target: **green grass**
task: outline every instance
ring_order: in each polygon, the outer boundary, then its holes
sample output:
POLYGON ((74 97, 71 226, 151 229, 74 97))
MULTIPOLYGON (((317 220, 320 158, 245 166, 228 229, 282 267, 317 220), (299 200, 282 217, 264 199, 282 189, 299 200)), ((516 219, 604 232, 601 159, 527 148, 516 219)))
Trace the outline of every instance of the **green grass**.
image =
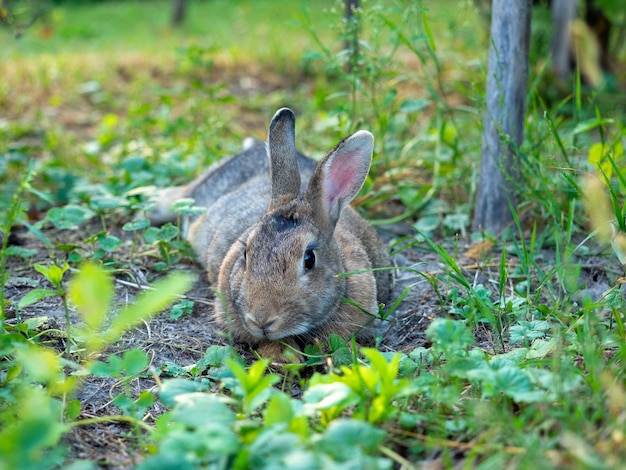
MULTIPOLYGON (((164 468, 168 462, 215 468, 307 467, 410 468, 435 459, 444 468, 617 468, 625 461, 626 393, 623 275, 626 184, 623 95, 610 86, 591 91, 578 81, 555 85, 544 63, 541 44, 534 45, 525 140, 520 149, 522 179, 513 228, 497 236, 470 233, 472 203, 476 191, 488 42, 472 2, 364 1, 360 70, 346 72, 340 13, 334 1, 291 2, 211 0, 191 2, 187 25, 175 31, 168 24, 170 1, 62 3, 15 41, 10 30, 0 30, 0 185, 1 276, 0 389, 0 468, 52 468, 70 465, 62 441, 73 429, 96 424, 125 423, 125 437, 142 468, 164 468), (405 269, 419 279, 403 295, 427 281, 440 305, 422 343, 395 353, 359 347, 332 336, 325 345, 308 345, 309 363, 274 369, 264 360, 246 362, 232 347, 210 346, 189 364, 169 364, 159 371, 149 370, 150 356, 138 348, 109 354, 125 331, 172 304, 171 318, 187 315, 194 305, 191 299, 175 300, 190 280, 175 277, 123 307, 111 303, 116 284, 141 272, 153 283, 170 271, 188 269, 190 253, 176 226, 146 227, 141 187, 186 182, 212 162, 239 149, 244 136, 264 138, 269 115, 285 104, 297 110, 300 148, 316 157, 357 127, 372 130, 376 138, 375 164, 359 200, 360 208, 381 230, 391 232, 390 222, 407 222, 409 233, 393 241, 394 251, 417 263, 405 269), (85 418, 81 413, 89 404, 74 399, 85 378, 115 381, 120 391, 113 401, 119 412, 85 418), (47 299, 72 308, 82 321, 68 328, 50 326, 30 308, 47 299), (9 246, 7 234, 17 225, 27 234, 28 246, 9 246), (422 271, 421 259, 440 260, 440 268, 422 271), (156 420, 149 415, 157 399, 164 414, 156 420), (25 292, 8 303, 10 288, 25 292)), ((533 38, 546 37, 545 22, 537 21, 533 38)))
MULTIPOLYGON (((10 31, 3 32, 3 43, 9 45, 2 51, 7 60, 43 54, 92 53, 117 53, 135 50, 155 53, 174 52, 176 48, 191 42, 225 52, 236 58, 257 57, 262 60, 277 55, 283 56, 291 50, 303 47, 307 40, 292 23, 300 17, 302 5, 298 2, 284 3, 268 0, 250 2, 225 0, 189 2, 186 22, 181 28, 175 29, 170 24, 171 1, 156 0, 151 2, 129 1, 112 5, 106 2, 70 2, 56 6, 31 28, 25 31, 19 41, 10 41, 11 35, 10 31)), ((318 2, 312 2, 307 6, 317 13, 333 5, 333 1, 326 0, 318 2)))

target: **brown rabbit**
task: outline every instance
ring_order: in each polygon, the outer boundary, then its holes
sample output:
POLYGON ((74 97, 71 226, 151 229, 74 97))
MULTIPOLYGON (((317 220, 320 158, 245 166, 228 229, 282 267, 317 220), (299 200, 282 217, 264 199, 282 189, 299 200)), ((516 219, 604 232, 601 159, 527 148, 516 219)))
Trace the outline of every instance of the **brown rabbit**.
POLYGON ((161 222, 165 221, 164 210, 180 197, 191 197, 208 211, 192 221, 186 237, 206 269, 208 280, 216 288, 218 295, 215 310, 218 322, 234 339, 257 347, 261 356, 282 359, 284 347, 281 343, 298 348, 305 342, 326 338, 333 333, 343 337, 371 335, 380 303, 386 302, 393 285, 391 271, 371 269, 390 266, 387 252, 374 230, 349 204, 359 191, 369 171, 373 148, 373 137, 368 131, 359 131, 339 143, 319 164, 297 152, 295 145, 295 116, 291 110, 282 108, 272 118, 266 149, 259 143, 215 166, 187 186, 168 189, 162 196, 152 219, 161 222), (344 298, 349 299, 371 314, 345 302, 344 298), (339 274, 357 272, 344 277, 339 274))

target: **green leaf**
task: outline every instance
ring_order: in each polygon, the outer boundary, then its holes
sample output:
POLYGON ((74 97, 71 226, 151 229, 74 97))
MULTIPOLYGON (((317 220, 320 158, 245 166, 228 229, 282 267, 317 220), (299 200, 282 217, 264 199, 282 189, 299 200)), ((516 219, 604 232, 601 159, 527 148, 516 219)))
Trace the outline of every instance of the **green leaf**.
POLYGON ((328 343, 331 351, 334 352, 342 348, 346 348, 346 342, 341 336, 334 334, 330 334, 329 336, 328 343))
POLYGON ((184 211, 192 207, 195 202, 196 201, 192 198, 183 198, 178 200, 169 207, 169 211, 179 213, 184 213, 184 211))
POLYGON ((69 420, 73 420, 77 418, 79 416, 81 409, 81 404, 80 400, 76 399, 75 400, 71 400, 69 401, 65 411, 66 415, 69 420))
POLYGON ((195 392, 175 396, 176 405, 172 411, 172 417, 173 421, 182 423, 193 428, 200 428, 218 425, 221 427, 229 428, 235 421, 235 416, 232 410, 215 395, 205 393, 195 392))
POLYGON ((155 396, 150 390, 144 390, 140 392, 135 404, 139 407, 144 410, 150 407, 154 404, 155 400, 155 396))
POLYGON ((166 223, 168 224, 163 225, 159 231, 159 239, 163 241, 168 241, 173 239, 178 236, 179 230, 176 226, 170 223, 166 223))
POLYGON ((98 211, 108 210, 115 209, 128 206, 129 202, 124 198, 112 196, 94 196, 90 201, 91 207, 98 211))
POLYGON ((279 376, 275 374, 264 375, 269 363, 269 360, 259 360, 252 364, 247 371, 241 365, 231 358, 226 358, 225 362, 241 386, 243 391, 244 405, 244 412, 250 412, 263 404, 263 402, 269 398, 269 393, 271 386, 280 380, 279 376))
POLYGON ((62 374, 61 362, 58 356, 52 350, 39 346, 32 345, 27 347, 20 345, 16 349, 15 354, 17 359, 23 368, 35 381, 46 384, 50 384, 56 382, 62 374))
POLYGON ((159 399, 164 405, 172 407, 177 403, 176 398, 180 395, 189 394, 196 392, 206 391, 207 387, 206 385, 199 382, 176 378, 163 381, 163 382, 159 389, 159 399))
POLYGON ((135 348, 124 352, 122 361, 124 373, 128 376, 133 376, 141 372, 148 366, 149 362, 149 358, 147 354, 139 349, 135 348))
POLYGON ((220 367, 224 365, 227 358, 233 358, 236 353, 232 347, 228 346, 224 346, 212 345, 206 351, 202 359, 202 364, 206 366, 216 367, 220 367))
POLYGON ((171 308, 169 317, 173 320, 176 320, 180 318, 185 315, 191 314, 195 303, 190 300, 183 300, 175 304, 171 308))
POLYGON ((98 244, 101 248, 107 252, 111 252, 121 245, 121 240, 114 236, 102 234, 98 236, 98 244))
POLYGON ((163 279, 154 284, 153 289, 144 292, 139 295, 135 302, 125 309, 114 319, 110 327, 102 336, 102 341, 106 343, 111 343, 116 341, 121 337, 122 333, 132 328, 142 321, 147 319, 163 310, 175 300, 177 296, 182 294, 188 290, 193 284, 196 276, 183 272, 173 272, 163 279))
POLYGON ((35 330, 39 328, 49 322, 49 317, 45 316, 39 316, 41 317, 36 317, 24 319, 22 323, 27 329, 29 331, 35 330))
POLYGON ((281 423, 288 423, 295 418, 295 412, 293 406, 293 402, 290 397, 283 393, 278 392, 278 393, 273 394, 269 401, 264 414, 264 425, 267 427, 281 423))
POLYGON ((114 293, 113 282, 109 273, 94 263, 86 263, 80 267, 79 271, 71 280, 68 287, 69 297, 72 302, 76 307, 78 313, 87 326, 88 330, 85 334, 88 336, 88 341, 96 340, 98 343, 100 329, 106 317, 107 312, 111 305, 114 293), (98 335, 98 339, 89 337, 89 335, 98 335))
POLYGON ((56 296, 57 292, 52 290, 46 289, 35 289, 30 291, 21 298, 17 305, 19 309, 25 308, 45 298, 52 296, 56 296))
POLYGON ((119 377, 123 369, 123 365, 122 361, 120 357, 116 355, 111 355, 108 359, 110 360, 106 363, 99 361, 94 361, 89 364, 88 367, 92 374, 98 377, 119 377))
POLYGON ((113 404, 122 410, 123 414, 132 415, 135 407, 135 404, 132 398, 122 393, 120 393, 112 400, 113 404))
POLYGON ((254 469, 260 468, 271 469, 294 469, 311 470, 321 468, 316 458, 312 452, 305 449, 302 444, 300 436, 287 431, 286 426, 282 425, 278 425, 273 427, 264 429, 250 446, 249 451, 249 468, 254 469))
POLYGON ((419 112, 428 107, 431 103, 431 101, 426 99, 407 99, 402 102, 399 108, 400 111, 408 114, 415 113, 419 112))
POLYGON ((331 455, 340 461, 347 461, 346 457, 350 455, 352 449, 359 448, 372 453, 376 451, 383 442, 387 433, 371 424, 363 421, 345 418, 340 418, 330 423, 318 445, 325 452, 331 455))
POLYGON ((23 387, 14 409, 3 410, 7 418, 13 413, 19 411, 19 419, 5 421, 0 428, 0 456, 2 456, 2 467, 8 469, 19 469, 26 468, 33 469, 58 467, 63 461, 61 439, 64 433, 69 432, 69 425, 61 423, 59 404, 57 400, 49 396, 49 391, 41 387, 23 387))
POLYGON ((335 407, 339 407, 344 409, 355 404, 359 401, 358 395, 354 393, 349 386, 341 382, 334 382, 326 384, 318 384, 314 385, 304 392, 303 397, 303 401, 306 405, 306 409, 310 411, 326 410, 335 407))
POLYGON ((370 348, 363 348, 362 351, 363 355, 369 359, 372 367, 381 377, 383 386, 389 386, 397 379, 398 373, 401 354, 394 354, 390 362, 388 362, 384 355, 376 349, 370 348))
POLYGON ((15 245, 11 245, 6 250, 6 256, 17 256, 24 259, 29 258, 37 254, 39 250, 33 249, 28 249, 15 245))
POLYGON ((56 228, 61 230, 76 229, 83 223, 91 219, 95 214, 93 211, 84 206, 68 205, 61 208, 56 207, 49 210, 46 217, 56 228))
POLYGON ((160 233, 158 228, 153 226, 148 228, 147 228, 143 234, 143 238, 147 243, 152 244, 156 243, 159 239, 159 233, 160 233))
POLYGON ((467 352, 468 347, 474 343, 475 339, 468 327, 462 322, 449 319, 439 318, 435 318, 426 330, 426 336, 433 342, 433 347, 451 354, 463 354, 467 352))
POLYGON ((35 270, 42 274, 53 286, 59 290, 63 289, 62 288, 62 281, 64 273, 69 269, 69 265, 65 262, 62 268, 54 264, 48 266, 37 264, 34 265, 35 270))
POLYGON ((150 224, 149 220, 145 218, 140 218, 142 219, 137 219, 133 221, 125 223, 122 228, 122 230, 127 231, 133 231, 140 230, 146 228, 150 226, 150 224))

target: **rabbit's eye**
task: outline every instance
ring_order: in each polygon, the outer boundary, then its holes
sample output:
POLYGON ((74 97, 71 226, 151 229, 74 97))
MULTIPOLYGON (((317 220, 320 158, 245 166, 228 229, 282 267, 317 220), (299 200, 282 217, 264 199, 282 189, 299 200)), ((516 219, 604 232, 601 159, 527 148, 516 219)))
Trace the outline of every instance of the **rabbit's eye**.
POLYGON ((308 249, 310 250, 306 250, 303 259, 303 263, 305 271, 309 271, 313 269, 314 269, 315 265, 316 259, 314 252, 315 251, 308 249))

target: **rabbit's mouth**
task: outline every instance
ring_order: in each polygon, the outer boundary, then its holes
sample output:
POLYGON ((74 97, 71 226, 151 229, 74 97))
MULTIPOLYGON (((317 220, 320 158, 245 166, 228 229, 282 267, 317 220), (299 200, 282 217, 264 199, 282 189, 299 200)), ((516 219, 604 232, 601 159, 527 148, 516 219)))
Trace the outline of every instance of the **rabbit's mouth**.
POLYGON ((259 318, 250 314, 245 314, 243 323, 246 329, 251 335, 260 340, 265 339, 263 340, 277 341, 288 337, 300 335, 307 333, 311 326, 306 322, 294 324, 286 325, 280 316, 274 315, 263 318, 259 318))

